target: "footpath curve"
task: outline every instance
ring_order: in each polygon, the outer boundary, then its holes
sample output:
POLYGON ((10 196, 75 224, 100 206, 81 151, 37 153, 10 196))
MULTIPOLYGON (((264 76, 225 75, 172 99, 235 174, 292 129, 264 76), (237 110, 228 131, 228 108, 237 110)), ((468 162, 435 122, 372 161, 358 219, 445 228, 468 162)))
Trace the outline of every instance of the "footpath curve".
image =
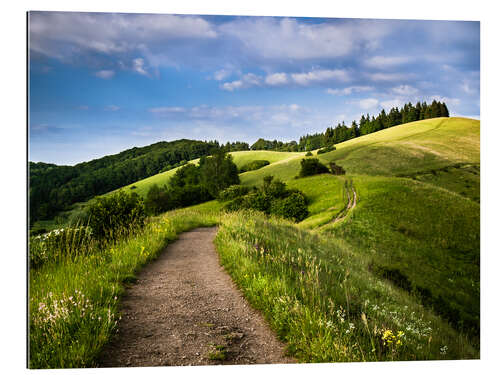
POLYGON ((345 190, 347 197, 348 201, 346 207, 340 212, 337 215, 333 220, 333 224, 337 223, 343 220, 347 217, 347 214, 355 208, 357 203, 357 193, 352 182, 352 180, 349 184, 346 180, 345 190))
POLYGON ((200 228, 181 234, 178 240, 168 246, 158 259, 144 268, 138 276, 138 282, 126 290, 122 303, 122 319, 119 324, 117 333, 103 351, 99 360, 99 367, 191 365, 281 363, 294 363, 294 359, 284 356, 285 345, 278 340, 261 315, 248 304, 219 263, 213 242, 217 228, 200 228))

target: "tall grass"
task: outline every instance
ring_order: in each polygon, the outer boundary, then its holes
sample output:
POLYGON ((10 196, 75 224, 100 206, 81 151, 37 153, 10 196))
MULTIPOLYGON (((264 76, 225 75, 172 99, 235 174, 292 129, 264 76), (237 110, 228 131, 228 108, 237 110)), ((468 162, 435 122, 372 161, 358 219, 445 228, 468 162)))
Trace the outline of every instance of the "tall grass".
POLYGON ((178 234, 196 227, 216 225, 217 219, 215 215, 206 212, 190 211, 176 211, 150 220, 142 230, 132 235, 123 235, 117 241, 103 245, 92 241, 81 242, 77 248, 74 241, 49 242, 48 252, 57 256, 48 258, 37 267, 32 267, 29 276, 29 368, 58 368, 91 367, 96 365, 96 359, 102 347, 109 339, 116 328, 120 318, 119 313, 120 298, 124 291, 124 285, 135 280, 137 271, 147 263, 156 258, 168 243, 176 238, 178 234))
POLYGON ((321 231, 343 239, 369 261, 372 272, 391 281, 400 288, 415 295, 426 307, 433 310, 459 329, 470 334, 479 346, 480 316, 480 211, 477 203, 443 189, 408 179, 386 177, 352 176, 358 193, 359 202, 351 217, 339 225, 322 227, 321 231))
POLYGON ((223 215, 216 239, 216 243, 222 263, 252 305, 262 311, 281 339, 288 343, 288 351, 302 362, 417 360, 478 358, 478 351, 459 333, 439 317, 424 308, 410 295, 369 271, 368 262, 363 255, 354 251, 347 243, 325 234, 321 236, 300 229, 286 221, 267 217, 257 213, 241 213, 223 215))

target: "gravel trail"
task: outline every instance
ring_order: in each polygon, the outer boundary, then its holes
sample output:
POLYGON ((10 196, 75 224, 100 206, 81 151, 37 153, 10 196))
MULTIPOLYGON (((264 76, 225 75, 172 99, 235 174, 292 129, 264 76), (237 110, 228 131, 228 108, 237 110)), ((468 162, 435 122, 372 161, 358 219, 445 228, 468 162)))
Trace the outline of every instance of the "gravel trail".
POLYGON ((122 317, 116 335, 104 349, 99 361, 99 367, 148 366, 280 363, 294 363, 294 359, 284 356, 284 344, 280 342, 259 313, 250 307, 229 276, 219 264, 219 260, 213 244, 216 228, 200 228, 181 234, 178 240, 168 246, 158 259, 144 268, 138 276, 138 282, 128 289, 122 300, 122 317))

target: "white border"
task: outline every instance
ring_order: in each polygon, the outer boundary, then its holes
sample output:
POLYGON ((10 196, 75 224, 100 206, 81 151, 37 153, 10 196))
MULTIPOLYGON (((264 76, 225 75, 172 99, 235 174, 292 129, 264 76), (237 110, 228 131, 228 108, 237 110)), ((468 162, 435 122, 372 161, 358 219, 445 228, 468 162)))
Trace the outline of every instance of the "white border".
MULTIPOLYGON (((25 249, 26 233, 26 71, 26 10, 86 11, 144 13, 300 16, 318 16, 322 17, 465 20, 480 20, 481 24, 481 145, 482 162, 481 217, 482 334, 481 361, 474 361, 347 364, 232 366, 181 368, 102 369, 78 370, 84 373, 179 373, 211 373, 216 374, 267 372, 290 372, 317 371, 321 373, 340 372, 380 374, 390 372, 417 374, 445 372, 468 373, 475 371, 490 373, 493 368, 498 368, 497 360, 500 338, 498 319, 498 273, 499 259, 496 235, 499 186, 497 172, 499 134, 498 95, 499 82, 498 71, 500 65, 498 49, 498 13, 491 2, 481 1, 422 0, 415 2, 405 2, 393 0, 366 1, 352 0, 345 2, 310 0, 302 2, 258 0, 239 2, 225 0, 163 2, 144 0, 138 2, 129 0, 41 1, 28 0, 1 6, 2 74, 1 106, 2 110, 2 184, 2 237, 8 238, 2 242, 1 303, 1 323, 3 328, 0 352, 2 360, 0 366, 11 373, 28 372, 25 368, 26 352, 25 310, 26 292, 25 249)), ((75 372, 70 370, 62 370, 57 373, 75 372)))

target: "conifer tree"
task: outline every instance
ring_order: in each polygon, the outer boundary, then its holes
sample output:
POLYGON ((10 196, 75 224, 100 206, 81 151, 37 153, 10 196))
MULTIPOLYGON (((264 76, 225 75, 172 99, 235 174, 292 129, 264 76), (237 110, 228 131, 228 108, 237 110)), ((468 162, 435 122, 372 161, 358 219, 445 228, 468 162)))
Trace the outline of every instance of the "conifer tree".
POLYGON ((445 103, 443 102, 444 103, 440 103, 441 115, 443 117, 449 117, 449 112, 447 107, 445 103))

